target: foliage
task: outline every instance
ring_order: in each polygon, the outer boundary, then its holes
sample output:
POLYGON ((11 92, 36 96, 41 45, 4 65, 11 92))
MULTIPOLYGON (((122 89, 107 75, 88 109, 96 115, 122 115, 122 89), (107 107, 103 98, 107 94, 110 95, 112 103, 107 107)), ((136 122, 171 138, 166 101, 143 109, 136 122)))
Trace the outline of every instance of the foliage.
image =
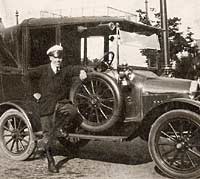
MULTIPOLYGON (((174 73, 175 77, 194 79, 197 78, 199 72, 198 72, 200 61, 200 59, 198 51, 198 47, 194 43, 193 33, 191 32, 191 28, 188 27, 186 36, 182 35, 184 33, 179 31, 179 27, 181 24, 181 19, 177 17, 173 17, 168 19, 168 33, 170 50, 169 54, 170 58, 170 62, 171 64, 175 62, 176 64, 176 68, 174 69, 174 73), (188 56, 184 56, 178 57, 177 54, 181 54, 184 52, 188 56)), ((145 24, 153 26, 157 27, 161 27, 161 17, 160 13, 155 13, 154 15, 156 19, 154 25, 152 25, 151 21, 148 19, 146 19, 146 12, 141 11, 143 10, 138 10, 139 16, 139 21, 145 24)), ((152 52, 148 49, 142 49, 141 53, 146 56, 149 61, 155 61, 155 56, 152 56, 152 52)), ((159 61, 159 66, 160 68, 163 64, 163 60, 162 60, 160 55, 156 54, 158 55, 156 59, 160 60, 159 61)))
POLYGON ((146 12, 145 12, 140 9, 135 11, 139 14, 139 21, 147 25, 151 25, 150 21, 149 20, 146 15, 146 12))
POLYGON ((160 52, 156 49, 150 49, 146 48, 148 49, 141 49, 140 51, 142 55, 146 56, 147 60, 147 62, 145 62, 149 65, 147 66, 152 66, 156 67, 157 65, 159 68, 158 63, 158 62, 160 58, 160 52))
POLYGON ((195 71, 193 70, 192 65, 190 58, 186 57, 182 57, 181 59, 177 59, 176 64, 176 68, 175 73, 174 71, 176 77, 182 78, 186 78, 193 79, 195 75, 195 71))

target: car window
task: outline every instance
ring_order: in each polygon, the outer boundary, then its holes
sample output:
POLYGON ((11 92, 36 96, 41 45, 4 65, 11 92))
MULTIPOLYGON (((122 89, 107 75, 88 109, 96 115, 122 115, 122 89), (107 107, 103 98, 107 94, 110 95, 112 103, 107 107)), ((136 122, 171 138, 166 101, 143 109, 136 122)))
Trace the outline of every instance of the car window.
MULTIPOLYGON (((157 67, 158 54, 160 49, 159 40, 158 42, 158 37, 154 34, 150 36, 147 36, 135 33, 132 33, 124 31, 120 31, 120 38, 118 39, 117 35, 111 35, 110 38, 113 37, 113 41, 109 41, 109 49, 115 53, 116 54, 117 52, 117 42, 119 45, 119 64, 127 63, 131 66, 146 67, 157 67)), ((117 59, 116 55, 114 61, 115 63, 117 62, 116 57, 117 59)), ((116 65, 117 64, 113 65, 116 66, 116 65)))
POLYGON ((15 39, 16 37, 10 33, 9 32, 8 36, 5 36, 7 37, 3 39, 0 35, 0 66, 3 67, 17 67, 17 59, 16 50, 15 50, 16 48, 16 44, 17 40, 15 39), (12 39, 11 37, 12 35, 12 39))
POLYGON ((64 50, 63 51, 63 65, 80 65, 80 61, 81 55, 80 56, 81 41, 79 32, 77 30, 76 26, 72 26, 65 25, 61 26, 61 45, 62 45, 64 50))
POLYGON ((48 56, 46 55, 46 51, 53 45, 55 44, 56 36, 55 38, 56 32, 55 28, 41 28, 39 29, 31 29, 30 32, 30 54, 29 67, 37 67, 37 66, 45 64, 49 62, 48 56))
POLYGON ((89 36, 91 37, 83 38, 81 40, 81 59, 83 62, 84 56, 84 40, 87 40, 87 47, 86 51, 87 55, 87 64, 90 65, 95 65, 97 61, 103 57, 104 55, 104 37, 102 36, 89 36))

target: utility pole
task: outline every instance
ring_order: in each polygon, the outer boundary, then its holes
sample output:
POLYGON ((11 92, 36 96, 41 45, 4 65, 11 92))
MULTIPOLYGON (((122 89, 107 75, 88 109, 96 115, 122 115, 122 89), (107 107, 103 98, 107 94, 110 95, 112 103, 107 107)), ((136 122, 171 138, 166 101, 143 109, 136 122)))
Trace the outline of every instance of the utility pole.
POLYGON ((146 18, 147 22, 149 20, 148 7, 148 0, 145 0, 145 6, 146 18))
POLYGON ((0 18, 0 30, 5 28, 5 27, 3 23, 1 16, 0 18))
POLYGON ((168 32, 168 26, 167 11, 167 7, 166 0, 160 0, 160 6, 161 20, 162 36, 162 44, 161 44, 163 56, 164 62, 164 73, 165 75, 169 74, 170 70, 169 63, 170 56, 169 55, 169 49, 168 32))
POLYGON ((15 17, 16 15, 16 23, 18 26, 19 22, 19 13, 16 9, 15 17))

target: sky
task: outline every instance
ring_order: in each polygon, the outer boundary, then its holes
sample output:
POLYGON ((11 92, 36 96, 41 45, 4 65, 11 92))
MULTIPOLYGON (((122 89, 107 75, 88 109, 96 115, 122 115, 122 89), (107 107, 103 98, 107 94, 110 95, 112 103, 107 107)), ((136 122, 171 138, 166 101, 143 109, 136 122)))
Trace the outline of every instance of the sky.
MULTIPOLYGON (((35 17, 40 17, 40 11, 46 11, 44 10, 62 13, 64 12, 69 14, 70 13, 74 15, 79 12, 82 13, 81 8, 89 9, 91 14, 97 13, 97 9, 102 9, 108 6, 133 13, 138 9, 145 10, 145 0, 30 0, 0 0, 0 17, 2 17, 3 23, 7 27, 17 24, 16 23, 15 13, 17 9, 19 13, 19 22, 26 18, 35 17)), ((168 18, 173 17, 177 17, 181 18, 182 25, 181 26, 180 31, 186 32, 188 26, 191 27, 191 31, 194 32, 194 38, 200 39, 200 0, 166 0, 167 4, 167 14, 168 18)), ((150 9, 154 8, 158 13, 160 10, 160 0, 148 0, 149 12, 151 16, 151 12, 150 9)))

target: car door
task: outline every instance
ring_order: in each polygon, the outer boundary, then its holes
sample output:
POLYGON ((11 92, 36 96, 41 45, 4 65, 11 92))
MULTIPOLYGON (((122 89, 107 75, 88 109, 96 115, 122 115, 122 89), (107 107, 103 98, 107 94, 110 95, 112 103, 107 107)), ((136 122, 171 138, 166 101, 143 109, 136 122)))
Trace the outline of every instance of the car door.
POLYGON ((25 98, 26 93, 25 89, 26 91, 25 85, 22 79, 22 70, 15 68, 4 67, 1 69, 0 76, 0 83, 1 87, 0 91, 1 99, 2 101, 17 100, 25 98))

